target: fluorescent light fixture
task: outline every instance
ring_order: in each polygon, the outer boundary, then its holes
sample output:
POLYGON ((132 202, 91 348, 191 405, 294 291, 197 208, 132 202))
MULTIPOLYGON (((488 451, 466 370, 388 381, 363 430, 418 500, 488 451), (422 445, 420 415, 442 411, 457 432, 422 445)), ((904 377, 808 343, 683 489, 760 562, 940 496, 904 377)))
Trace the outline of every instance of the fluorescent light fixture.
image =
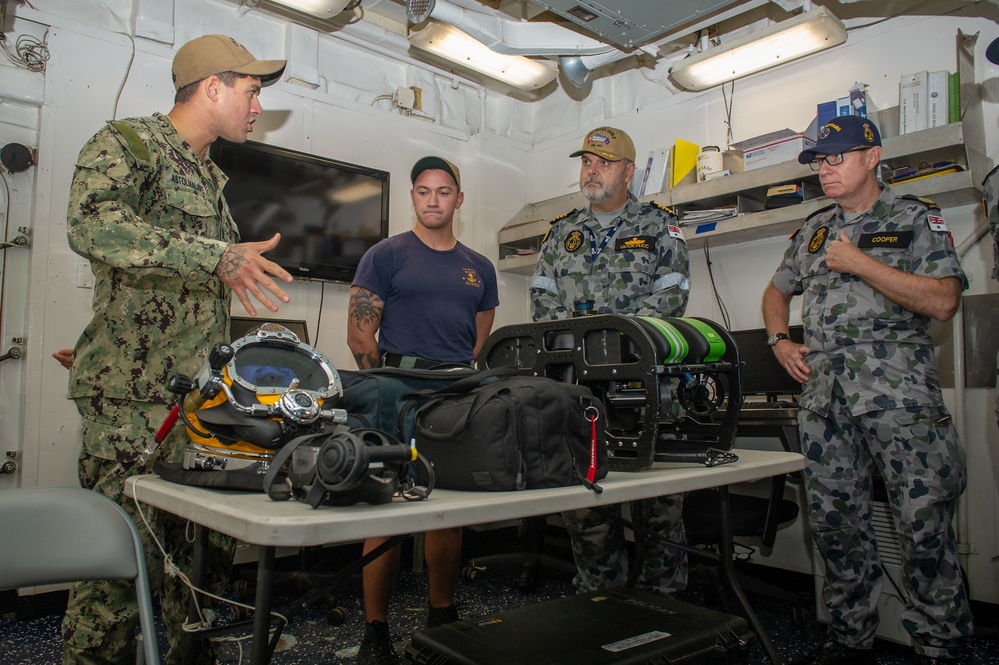
POLYGON ((523 90, 534 90, 546 85, 557 77, 558 71, 554 63, 520 56, 506 55, 494 52, 485 45, 452 25, 431 20, 424 29, 410 34, 409 40, 412 45, 430 52, 455 63, 523 90))
POLYGON ((333 188, 327 192, 326 197, 331 203, 344 204, 354 203, 371 198, 379 197, 382 191, 380 182, 364 181, 360 181, 352 184, 346 187, 333 188))
POLYGON ((331 18, 341 13, 351 0, 271 0, 274 4, 278 4, 286 6, 322 19, 326 19, 331 18))
POLYGON ((676 63, 670 70, 670 77, 681 87, 690 91, 701 91, 722 83, 737 79, 843 43, 848 39, 843 23, 822 6, 792 18, 769 26, 761 30, 738 38, 726 44, 711 48, 676 63))

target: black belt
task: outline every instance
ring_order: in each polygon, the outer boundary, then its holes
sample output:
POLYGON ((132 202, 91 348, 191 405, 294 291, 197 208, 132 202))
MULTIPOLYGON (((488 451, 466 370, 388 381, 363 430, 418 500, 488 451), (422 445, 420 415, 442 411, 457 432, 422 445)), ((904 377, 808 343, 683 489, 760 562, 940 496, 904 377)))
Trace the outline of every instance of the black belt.
POLYGON ((389 353, 385 353, 382 358, 383 366, 390 367, 424 369, 433 369, 443 367, 462 365, 473 367, 473 361, 449 361, 431 360, 416 356, 411 356, 389 353))

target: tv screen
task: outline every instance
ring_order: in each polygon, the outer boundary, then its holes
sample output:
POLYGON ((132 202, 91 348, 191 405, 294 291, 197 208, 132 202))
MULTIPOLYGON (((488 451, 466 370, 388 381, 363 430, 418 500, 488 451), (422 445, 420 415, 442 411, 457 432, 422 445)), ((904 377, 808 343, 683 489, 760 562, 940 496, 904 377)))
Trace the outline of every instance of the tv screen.
MULTIPOLYGON (((731 331, 730 333, 739 350, 739 357, 743 365, 741 373, 742 391, 744 395, 798 395, 801 391, 801 385, 792 378, 778 361, 771 348, 765 344, 768 337, 765 329, 731 331)), ((801 344, 803 337, 802 325, 789 327, 790 339, 801 344)))
POLYGON ((351 283, 359 261, 368 248, 388 235, 389 173, 339 161, 254 142, 232 143, 220 139, 211 146, 209 156, 229 178, 224 193, 243 242, 264 241, 280 231, 281 239, 278 248, 264 255, 298 278, 351 283))

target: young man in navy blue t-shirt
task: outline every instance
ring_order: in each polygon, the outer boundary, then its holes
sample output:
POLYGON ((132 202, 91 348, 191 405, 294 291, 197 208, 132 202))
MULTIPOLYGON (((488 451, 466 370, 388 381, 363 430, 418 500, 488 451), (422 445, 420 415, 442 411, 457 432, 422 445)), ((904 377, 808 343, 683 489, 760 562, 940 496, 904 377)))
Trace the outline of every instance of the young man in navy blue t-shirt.
MULTIPOLYGON (((495 267, 483 256, 458 242, 453 232, 453 216, 463 201, 458 167, 443 158, 431 156, 420 159, 411 170, 411 197, 418 222, 412 230, 380 241, 363 256, 352 285, 348 316, 348 345, 360 369, 384 366, 427 368, 443 363, 473 363, 491 330, 498 301, 495 267)), ((363 586, 367 626, 357 659, 360 665, 398 662, 387 624, 388 608, 399 568, 400 548, 396 547, 363 568, 363 586)), ((458 620, 453 600, 461 553, 461 528, 427 532, 424 545, 429 579, 429 602, 428 627, 458 620)), ((365 554, 381 544, 386 538, 366 540, 365 554)))

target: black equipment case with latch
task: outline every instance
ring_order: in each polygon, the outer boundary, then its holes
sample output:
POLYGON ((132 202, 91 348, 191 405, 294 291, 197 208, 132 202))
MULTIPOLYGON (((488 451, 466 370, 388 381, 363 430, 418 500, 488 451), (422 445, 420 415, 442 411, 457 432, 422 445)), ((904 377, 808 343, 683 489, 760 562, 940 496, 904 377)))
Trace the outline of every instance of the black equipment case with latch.
POLYGON ((591 665, 603 664, 626 665, 744 665, 748 663, 749 647, 754 637, 743 618, 686 604, 669 598, 627 588, 618 588, 580 594, 415 632, 406 651, 407 662, 417 665, 591 665))

